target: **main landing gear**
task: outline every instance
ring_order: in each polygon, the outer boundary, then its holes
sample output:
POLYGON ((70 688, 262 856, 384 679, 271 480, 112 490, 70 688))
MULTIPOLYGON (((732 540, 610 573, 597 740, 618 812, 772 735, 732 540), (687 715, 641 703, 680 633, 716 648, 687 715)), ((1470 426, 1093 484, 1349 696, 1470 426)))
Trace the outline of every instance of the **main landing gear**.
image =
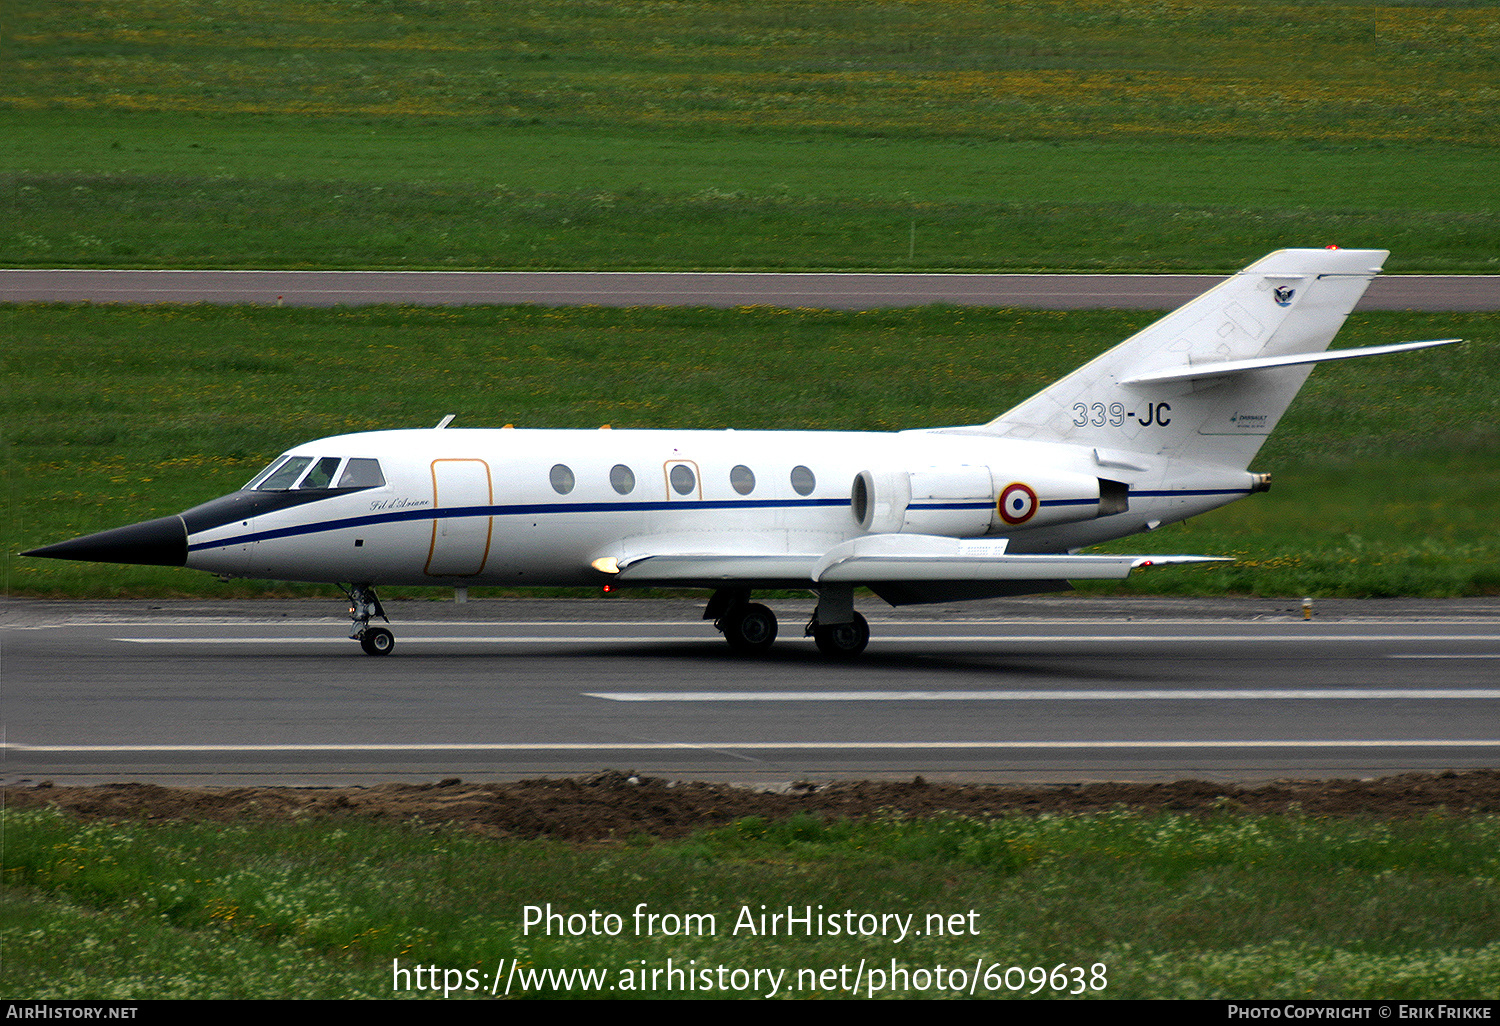
POLYGON ((768 651, 777 637, 778 623, 774 614, 767 606, 749 602, 749 589, 721 589, 714 593, 704 612, 704 619, 713 619, 715 628, 721 632, 732 649, 743 654, 760 654, 768 651))
POLYGON ((864 651, 870 639, 870 630, 867 620, 856 611, 852 613, 852 621, 845 624, 819 625, 816 615, 808 623, 805 634, 813 637, 818 649, 826 656, 833 659, 853 659, 864 651))
POLYGON ((359 641, 364 652, 372 656, 387 656, 394 648, 394 636, 390 630, 380 627, 370 627, 370 620, 376 616, 390 623, 374 590, 370 585, 356 584, 343 589, 349 598, 352 623, 350 637, 359 641))
MULTIPOLYGON (((778 627, 774 613, 764 605, 749 602, 749 589, 720 589, 714 593, 704 611, 703 618, 712 620, 733 650, 740 654, 756 655, 768 652, 777 637, 778 627)), ((812 637, 819 650, 830 659, 853 659, 864 651, 870 639, 870 630, 867 620, 852 607, 852 588, 828 588, 820 593, 818 605, 803 634, 812 637)))

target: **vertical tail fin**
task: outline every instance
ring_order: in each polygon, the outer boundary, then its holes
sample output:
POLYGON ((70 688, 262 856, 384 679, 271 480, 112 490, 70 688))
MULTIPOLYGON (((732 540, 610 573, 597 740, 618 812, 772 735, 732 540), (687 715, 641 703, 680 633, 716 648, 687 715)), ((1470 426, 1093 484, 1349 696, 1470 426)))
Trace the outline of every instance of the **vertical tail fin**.
POLYGON ((1383 250, 1291 249, 1271 253, 989 423, 981 430, 1009 437, 1068 442, 1130 452, 1161 455, 1245 469, 1277 423, 1312 369, 1310 363, 1214 377, 1208 375, 1209 367, 1236 361, 1324 352, 1389 253, 1383 250), (1132 380, 1186 369, 1208 364, 1204 377, 1154 382, 1132 380))

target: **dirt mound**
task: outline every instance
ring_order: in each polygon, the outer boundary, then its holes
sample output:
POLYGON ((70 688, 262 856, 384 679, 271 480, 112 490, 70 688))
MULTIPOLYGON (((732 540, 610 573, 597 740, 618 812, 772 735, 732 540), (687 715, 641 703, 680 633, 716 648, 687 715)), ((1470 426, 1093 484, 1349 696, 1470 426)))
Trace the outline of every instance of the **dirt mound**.
POLYGON ((469 785, 455 778, 428 784, 386 784, 372 787, 304 788, 281 787, 171 788, 148 784, 109 784, 91 787, 13 787, 2 790, 6 808, 54 806, 88 818, 175 820, 293 819, 314 815, 455 824, 489 836, 546 837, 582 841, 646 834, 669 838, 753 815, 776 821, 802 812, 828 818, 897 813, 915 817, 1097 812, 1122 807, 1140 811, 1278 813, 1297 810, 1310 815, 1394 817, 1500 812, 1500 771, 1401 775, 1377 780, 1281 781, 1249 788, 1191 780, 1172 783, 1097 783, 1070 785, 984 785, 872 782, 801 783, 775 793, 723 784, 678 782, 613 771, 583 777, 469 785))

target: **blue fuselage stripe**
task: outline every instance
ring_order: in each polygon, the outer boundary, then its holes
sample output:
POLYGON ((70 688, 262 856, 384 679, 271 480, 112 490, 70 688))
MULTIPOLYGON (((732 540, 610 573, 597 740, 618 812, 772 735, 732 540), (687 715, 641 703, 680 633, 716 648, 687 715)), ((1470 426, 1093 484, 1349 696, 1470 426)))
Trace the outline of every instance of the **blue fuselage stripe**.
MULTIPOLYGON (((666 501, 545 503, 434 508, 424 507, 296 525, 189 545, 189 553, 336 530, 357 528, 389 523, 485 516, 519 516, 579 513, 638 513, 711 509, 733 510, 808 508, 848 508, 852 503, 848 498, 745 500, 670 500, 666 501)), ((1129 496, 1146 498, 1249 494, 1249 488, 1130 491, 1129 496)), ((990 509, 988 501, 955 503, 913 503, 913 508, 921 511, 990 509)), ((1068 500, 1043 500, 1041 506, 1069 506, 1098 503, 1098 499, 1072 499, 1068 500)))
POLYGON ((194 552, 322 532, 417 520, 425 521, 471 517, 582 513, 635 513, 693 509, 761 509, 827 507, 849 507, 850 499, 759 500, 690 500, 635 502, 546 503, 433 508, 423 507, 291 526, 189 545, 189 551, 194 552))

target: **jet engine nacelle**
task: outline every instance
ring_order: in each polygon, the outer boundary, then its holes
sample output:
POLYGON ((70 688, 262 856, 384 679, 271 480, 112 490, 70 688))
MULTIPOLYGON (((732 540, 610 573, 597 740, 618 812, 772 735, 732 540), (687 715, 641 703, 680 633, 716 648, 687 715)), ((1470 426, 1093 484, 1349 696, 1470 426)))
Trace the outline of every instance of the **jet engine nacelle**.
POLYGON ((906 533, 955 537, 974 537, 990 534, 1009 535, 1025 529, 1079 521, 1125 512, 1128 508, 1128 484, 1077 473, 969 465, 906 470, 874 469, 858 473, 851 490, 851 513, 865 531, 874 534, 906 533))

